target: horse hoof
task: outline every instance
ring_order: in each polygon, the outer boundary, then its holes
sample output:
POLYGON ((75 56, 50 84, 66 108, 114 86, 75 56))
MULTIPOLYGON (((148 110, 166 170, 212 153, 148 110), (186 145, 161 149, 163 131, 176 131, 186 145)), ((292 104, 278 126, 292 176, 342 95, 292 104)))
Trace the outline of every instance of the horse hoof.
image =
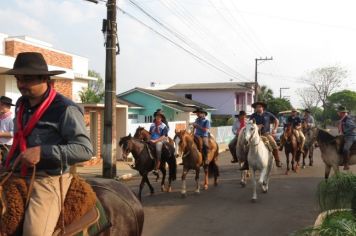
POLYGON ((161 191, 164 192, 166 191, 165 186, 161 186, 161 191))
POLYGON ((304 164, 302 167, 302 169, 305 169, 306 168, 304 164))
POLYGON ((207 190, 208 189, 208 185, 204 185, 204 190, 207 190))
POLYGON ((200 194, 200 190, 195 190, 195 194, 200 194))
POLYGON ((252 203, 256 203, 257 199, 256 198, 252 198, 251 201, 252 203))
POLYGON ((186 198, 187 196, 187 194, 185 193, 181 193, 181 198, 186 198))
POLYGON ((289 171, 287 170, 285 173, 285 175, 289 175, 289 171))
POLYGON ((241 187, 246 187, 246 183, 244 182, 240 182, 241 187))
POLYGON ((172 187, 168 187, 167 191, 168 193, 172 192, 172 187))
POLYGON ((218 182, 214 182, 214 185, 215 187, 218 186, 218 182))

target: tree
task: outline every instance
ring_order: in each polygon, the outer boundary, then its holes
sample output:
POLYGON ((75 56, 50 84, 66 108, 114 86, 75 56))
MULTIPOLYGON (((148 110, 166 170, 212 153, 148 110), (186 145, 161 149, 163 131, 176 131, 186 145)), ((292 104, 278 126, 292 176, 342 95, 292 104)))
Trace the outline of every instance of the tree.
POLYGON ((344 91, 337 92, 330 95, 327 99, 329 105, 336 107, 340 105, 345 106, 348 110, 352 111, 356 111, 356 93, 355 91, 347 90, 342 90, 344 91))
POLYGON ((267 106, 268 111, 269 111, 275 115, 282 111, 289 110, 292 108, 290 101, 285 99, 286 98, 273 98, 269 100, 267 106))
MULTIPOLYGON (((348 76, 348 71, 342 67, 335 65, 337 66, 330 66, 326 67, 318 68, 312 71, 308 74, 307 78, 303 79, 305 83, 309 84, 311 89, 316 92, 319 100, 322 104, 324 116, 328 106, 327 98, 341 86, 343 82, 348 76)), ((323 126, 326 127, 326 118, 323 126)))
POLYGON ((100 74, 97 72, 93 70, 89 70, 88 73, 89 76, 97 78, 97 80, 95 81, 89 81, 88 86, 87 88, 83 88, 79 93, 80 98, 82 103, 97 103, 101 102, 104 97, 104 83, 102 78, 100 74))
POLYGON ((320 102, 319 97, 316 91, 310 87, 308 88, 302 88, 297 90, 297 93, 301 99, 302 106, 305 108, 312 109, 313 107, 317 107, 320 102))
POLYGON ((272 99, 273 99, 273 91, 269 88, 266 86, 261 86, 260 90, 257 97, 258 101, 263 101, 267 102, 272 99))

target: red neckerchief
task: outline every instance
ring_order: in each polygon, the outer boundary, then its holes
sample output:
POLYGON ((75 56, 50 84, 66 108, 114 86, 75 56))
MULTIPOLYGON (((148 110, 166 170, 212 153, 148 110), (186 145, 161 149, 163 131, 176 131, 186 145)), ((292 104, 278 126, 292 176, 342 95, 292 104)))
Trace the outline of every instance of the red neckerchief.
MULTIPOLYGON (((9 168, 10 162, 13 157, 15 150, 19 147, 21 153, 27 149, 27 144, 26 139, 31 133, 33 129, 43 114, 48 108, 53 101, 56 95, 56 91, 52 88, 50 88, 49 94, 47 98, 42 102, 31 117, 27 123, 25 127, 23 127, 23 122, 24 105, 22 102, 19 106, 19 109, 16 122, 17 126, 17 131, 14 136, 13 144, 6 159, 6 163, 4 167, 9 168)), ((21 173, 24 177, 27 173, 27 167, 24 165, 22 165, 21 169, 21 173)))
POLYGON ((12 112, 10 111, 6 113, 0 115, 0 120, 3 120, 11 116, 12 114, 12 112))
POLYGON ((244 128, 246 125, 246 119, 241 119, 243 120, 238 120, 240 121, 240 125, 239 129, 237 133, 239 133, 243 127, 244 128))

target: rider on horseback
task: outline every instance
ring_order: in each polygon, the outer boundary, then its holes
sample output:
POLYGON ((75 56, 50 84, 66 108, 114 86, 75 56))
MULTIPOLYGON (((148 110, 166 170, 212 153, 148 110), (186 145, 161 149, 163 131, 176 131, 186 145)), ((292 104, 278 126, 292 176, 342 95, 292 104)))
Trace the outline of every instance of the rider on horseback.
POLYGON ((69 165, 90 160, 93 153, 91 143, 87 133, 81 108, 67 98, 55 91, 51 84, 50 76, 61 74, 66 71, 48 71, 48 67, 42 54, 32 52, 18 53, 12 69, 1 74, 14 75, 16 78, 17 86, 22 95, 16 103, 15 134, 12 146, 5 162, 5 167, 9 169, 14 168, 15 163, 21 160, 22 166, 14 170, 27 179, 33 174, 34 178, 31 182, 32 190, 25 214, 23 226, 23 235, 44 236, 49 236, 53 234, 59 218, 66 193, 71 183, 72 176, 69 172, 69 165))
MULTIPOLYGON (((279 124, 279 122, 277 118, 271 113, 265 110, 267 106, 267 104, 259 101, 251 105, 255 109, 255 113, 254 113, 250 116, 250 120, 255 120, 257 125, 261 131, 261 135, 266 137, 268 140, 273 150, 272 152, 275 159, 276 166, 278 167, 282 167, 280 160, 278 151, 278 147, 274 138, 272 136, 276 134, 276 130, 279 124), (270 123, 273 122, 273 124, 272 135, 270 132, 270 123)), ((248 168, 248 163, 249 162, 245 161, 243 166, 239 169, 242 170, 247 170, 248 168)))
MULTIPOLYGON (((300 147, 298 147, 301 153, 304 153, 304 149, 305 137, 302 131, 301 120, 299 116, 297 114, 297 110, 294 108, 292 108, 291 115, 287 120, 287 125, 291 125, 293 129, 293 133, 297 139, 299 146, 300 147)), ((283 135, 282 134, 281 138, 279 150, 282 151, 285 143, 287 141, 285 136, 283 135)))
POLYGON ((203 108, 197 108, 193 113, 197 113, 197 118, 193 124, 194 129, 195 127, 195 132, 194 136, 201 137, 203 141, 202 153, 204 164, 207 165, 209 164, 208 156, 209 146, 209 137, 210 121, 206 118, 207 114, 207 110, 206 112, 203 108))
POLYGON ((232 131, 235 136, 234 137, 230 142, 228 146, 229 146, 229 149, 233 157, 233 160, 231 160, 231 163, 237 163, 238 161, 238 159, 236 153, 236 148, 238 137, 239 134, 243 127, 244 128, 246 124, 246 112, 244 111, 240 111, 238 115, 235 115, 236 120, 233 126, 232 127, 232 131))
POLYGON ((348 111, 345 107, 341 106, 338 109, 338 114, 340 118, 339 125, 339 133, 343 134, 345 142, 343 148, 342 152, 343 158, 344 170, 349 170, 349 164, 348 164, 350 157, 350 151, 351 147, 356 141, 356 125, 353 121, 351 117, 348 116, 348 111))
POLYGON ((304 114, 303 121, 309 129, 310 128, 311 128, 315 126, 315 122, 314 118, 311 114, 311 112, 307 107, 304 111, 304 114))
POLYGON ((163 120, 167 120, 166 119, 162 112, 155 111, 153 116, 155 117, 154 121, 155 122, 151 124, 149 131, 151 135, 151 139, 150 142, 155 145, 156 149, 156 157, 155 161, 154 174, 158 175, 157 170, 159 169, 161 162, 161 157, 162 153, 163 143, 166 142, 168 134, 168 129, 163 120))

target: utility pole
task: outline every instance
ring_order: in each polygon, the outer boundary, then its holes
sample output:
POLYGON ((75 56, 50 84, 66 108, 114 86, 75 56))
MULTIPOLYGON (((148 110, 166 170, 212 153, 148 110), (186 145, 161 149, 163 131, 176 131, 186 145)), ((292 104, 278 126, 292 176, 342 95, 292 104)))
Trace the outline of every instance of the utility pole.
MULTIPOLYGON (((103 19, 102 31, 106 39, 105 41, 106 55, 105 82, 104 112, 103 148, 101 150, 101 154, 103 158, 103 178, 112 178, 116 177, 116 148, 117 144, 116 137, 116 64, 117 46, 118 48, 117 39, 116 7, 116 0, 107 0, 107 19, 103 19)), ((86 1, 98 4, 98 0, 86 0, 86 1)))
POLYGON ((102 30, 106 38, 105 46, 106 48, 106 58, 105 81, 104 113, 104 122, 103 141, 103 145, 101 153, 103 158, 103 178, 112 178, 116 177, 116 148, 117 144, 116 137, 116 59, 117 37, 116 8, 116 0, 107 0, 107 19, 103 19, 103 26, 102 30))
POLYGON ((291 89, 288 87, 284 87, 286 88, 280 88, 280 98, 282 98, 282 90, 291 89))
POLYGON ((254 102, 256 102, 258 97, 258 91, 257 87, 258 85, 258 61, 262 61, 273 60, 273 57, 268 58, 266 57, 264 58, 255 58, 255 83, 254 90, 255 94, 254 98, 254 102))

